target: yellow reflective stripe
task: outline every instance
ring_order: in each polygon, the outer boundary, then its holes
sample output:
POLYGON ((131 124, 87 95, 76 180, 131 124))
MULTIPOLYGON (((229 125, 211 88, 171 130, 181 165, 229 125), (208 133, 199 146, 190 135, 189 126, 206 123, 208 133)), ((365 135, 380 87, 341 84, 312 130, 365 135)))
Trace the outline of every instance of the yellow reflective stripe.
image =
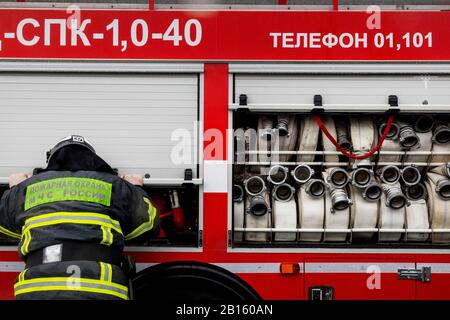
POLYGON ((120 298, 126 300, 128 300, 128 295, 123 294, 111 290, 95 288, 90 288, 79 286, 80 287, 72 286, 74 287, 60 286, 47 286, 45 287, 40 287, 24 289, 20 289, 15 291, 15 296, 22 294, 35 292, 50 291, 79 291, 97 293, 112 295, 120 298))
POLYGON ((112 282, 112 268, 111 264, 100 262, 100 270, 101 270, 100 274, 100 278, 99 280, 104 282, 108 282, 108 283, 112 282))
POLYGON ((156 216, 156 208, 153 207, 152 213, 150 214, 149 215, 149 221, 143 223, 135 229, 132 232, 125 236, 125 240, 129 240, 137 237, 148 231, 150 231, 153 227, 153 223, 156 216))
POLYGON ((0 227, 0 232, 6 235, 11 237, 20 239, 21 237, 21 235, 17 233, 11 231, 1 226, 0 227))
MULTIPOLYGON (((51 277, 47 278, 38 278, 25 280, 21 282, 16 283, 13 288, 27 284, 45 283, 52 282, 71 281, 75 281, 80 283, 97 284, 102 285, 100 284, 105 284, 105 281, 97 280, 95 279, 81 278, 59 277, 51 277)), ((109 286, 122 290, 126 291, 129 289, 125 286, 113 282, 106 284, 109 286)))
POLYGON ((27 231, 22 233, 23 235, 22 245, 20 249, 22 255, 26 255, 28 253, 29 245, 31 241, 31 234, 30 230, 27 231))
POLYGON ((112 268, 111 264, 106 264, 108 272, 108 279, 107 279, 109 283, 112 283, 112 268))
POLYGON ((93 213, 81 212, 55 212, 57 213, 45 214, 41 215, 30 218, 26 220, 24 226, 26 226, 22 232, 25 232, 30 229, 35 228, 52 225, 65 223, 98 225, 110 228, 123 235, 120 225, 118 221, 112 219, 107 215, 93 213), (93 220, 75 219, 75 217, 97 218, 99 219, 108 220, 108 224, 107 222, 93 220), (57 218, 54 220, 39 222, 41 220, 51 219, 53 218, 57 218))
POLYGON ((29 270, 27 269, 23 270, 19 275, 18 278, 18 282, 21 282, 25 280, 24 277, 25 277, 25 273, 29 270))
POLYGON ((103 281, 105 280, 105 264, 102 262, 100 262, 100 280, 103 281))
POLYGON ((102 239, 101 244, 103 244, 109 246, 113 243, 113 233, 111 232, 111 228, 103 226, 101 226, 102 232, 102 239))

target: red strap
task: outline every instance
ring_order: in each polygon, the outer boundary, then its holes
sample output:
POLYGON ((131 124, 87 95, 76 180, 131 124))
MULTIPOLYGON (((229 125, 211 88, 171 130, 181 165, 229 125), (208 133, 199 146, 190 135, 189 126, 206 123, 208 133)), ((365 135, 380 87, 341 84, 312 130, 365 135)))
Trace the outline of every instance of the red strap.
POLYGON ((315 115, 314 118, 317 124, 321 130, 326 136, 341 153, 347 157, 353 159, 363 159, 367 158, 371 156, 380 149, 390 130, 392 124, 394 120, 394 116, 392 115, 389 116, 385 129, 382 135, 374 149, 369 152, 362 155, 355 155, 348 152, 340 146, 334 138, 329 132, 323 123, 319 115, 315 115))

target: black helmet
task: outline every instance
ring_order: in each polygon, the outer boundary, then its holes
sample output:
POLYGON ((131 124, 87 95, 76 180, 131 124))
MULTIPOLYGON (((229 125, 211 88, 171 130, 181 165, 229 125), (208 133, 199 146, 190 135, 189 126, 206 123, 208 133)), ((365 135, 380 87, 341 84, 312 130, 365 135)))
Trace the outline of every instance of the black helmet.
POLYGON ((59 150, 64 147, 71 145, 76 145, 84 147, 91 151, 91 152, 95 154, 96 153, 93 147, 92 146, 84 137, 76 135, 71 135, 60 140, 51 150, 47 151, 47 157, 46 162, 48 163, 53 155, 59 150))

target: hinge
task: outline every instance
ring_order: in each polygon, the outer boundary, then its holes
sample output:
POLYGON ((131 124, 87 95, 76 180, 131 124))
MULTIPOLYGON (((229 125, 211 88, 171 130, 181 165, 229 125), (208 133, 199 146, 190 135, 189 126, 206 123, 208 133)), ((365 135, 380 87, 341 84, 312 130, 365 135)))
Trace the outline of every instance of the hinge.
POLYGON ((232 247, 232 231, 230 230, 228 230, 228 247, 232 247))
POLYGON ((420 269, 398 269, 398 279, 403 280, 417 280, 423 282, 430 282, 431 280, 431 267, 423 267, 420 269))

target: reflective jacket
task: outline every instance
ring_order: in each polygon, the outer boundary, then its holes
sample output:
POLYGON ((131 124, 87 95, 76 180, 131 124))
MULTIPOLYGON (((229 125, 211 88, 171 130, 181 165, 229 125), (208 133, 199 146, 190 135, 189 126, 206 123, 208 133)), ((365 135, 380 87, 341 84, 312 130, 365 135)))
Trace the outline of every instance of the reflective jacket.
MULTIPOLYGON (((87 171, 47 171, 34 176, 5 192, 0 202, 0 231, 10 236, 20 239, 19 250, 21 256, 25 261, 28 254, 65 241, 91 243, 123 249, 125 240, 130 240, 157 232, 159 221, 157 213, 146 193, 142 188, 133 185, 115 175, 103 172, 87 171)), ((23 294, 33 295, 33 293, 40 292, 39 297, 44 297, 42 293, 49 294, 54 298, 64 298, 73 291, 78 295, 82 292, 89 298, 96 296, 122 298, 126 296, 126 278, 118 267, 99 261, 85 261, 77 264, 63 262, 49 263, 33 267, 21 273, 15 286, 16 298, 23 294), (67 279, 71 282, 78 266, 79 285, 74 287, 63 285, 67 279), (57 289, 64 288, 59 294, 57 289), (66 270, 66 266, 74 270, 66 270), (113 292, 121 294, 108 294, 113 292)))

